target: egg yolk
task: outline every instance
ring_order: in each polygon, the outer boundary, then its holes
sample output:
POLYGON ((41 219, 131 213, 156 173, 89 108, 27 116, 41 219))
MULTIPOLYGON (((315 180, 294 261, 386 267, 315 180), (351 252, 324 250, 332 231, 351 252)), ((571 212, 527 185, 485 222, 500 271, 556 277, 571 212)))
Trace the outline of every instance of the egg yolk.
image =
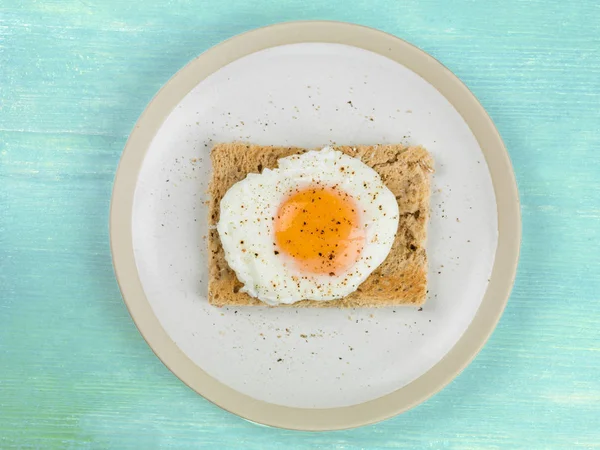
POLYGON ((316 274, 337 275, 349 268, 357 261, 365 243, 365 233, 355 201, 350 195, 334 188, 319 188, 304 189, 293 194, 280 205, 275 220, 275 238, 278 249, 294 259, 300 270, 316 274))

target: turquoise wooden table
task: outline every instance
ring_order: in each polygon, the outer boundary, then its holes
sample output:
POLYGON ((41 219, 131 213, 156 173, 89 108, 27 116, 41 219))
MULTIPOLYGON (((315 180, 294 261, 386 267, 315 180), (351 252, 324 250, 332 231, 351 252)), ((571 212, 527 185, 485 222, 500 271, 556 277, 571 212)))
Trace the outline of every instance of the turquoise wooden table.
POLYGON ((443 448, 448 449, 545 448, 600 448, 600 29, 600 4, 593 0, 569 6, 564 1, 503 1, 373 0, 347 4, 342 0, 323 2, 260 0, 149 0, 142 3, 117 0, 46 1, 0 0, 0 448, 245 448, 443 448), (259 26, 294 19, 325 19, 355 22, 385 30, 418 45, 444 63, 470 87, 496 122, 513 160, 521 195, 524 233, 519 273, 509 305, 494 335, 475 361, 441 393, 408 413, 376 425, 349 431, 312 434, 259 427, 222 411, 188 389, 162 365, 142 339, 127 312, 114 279, 108 243, 108 209, 114 173, 127 136, 146 104, 169 77, 193 57, 227 37, 259 26))

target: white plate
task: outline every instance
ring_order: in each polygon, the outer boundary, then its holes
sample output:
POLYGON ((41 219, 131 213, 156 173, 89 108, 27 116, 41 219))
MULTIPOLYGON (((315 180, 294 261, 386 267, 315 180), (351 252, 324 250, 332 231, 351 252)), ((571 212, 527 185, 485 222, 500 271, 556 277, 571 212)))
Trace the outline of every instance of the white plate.
MULTIPOLYGON (((375 406, 414 385, 440 363, 462 338, 486 298, 496 313, 489 324, 478 331, 476 349, 458 356, 460 370, 489 336, 507 299, 517 260, 520 224, 517 195, 508 157, 490 121, 471 95, 446 69, 404 42, 378 32, 346 24, 296 23, 262 29, 230 40, 191 63, 167 84, 143 115, 126 148, 114 188, 111 234, 116 271, 125 299, 139 328, 156 352, 176 374, 202 394, 230 410, 257 422, 292 428, 344 428, 390 416, 390 411, 375 406), (288 145, 311 148, 334 144, 402 143, 426 146, 436 160, 429 231, 429 296, 422 310, 410 307, 371 309, 215 308, 207 303, 207 187, 211 171, 209 153, 214 143, 240 140, 259 144, 288 145), (499 295, 486 296, 498 246, 499 215, 511 215, 504 235, 512 241, 498 285, 499 295), (480 109, 470 125, 432 77, 439 72, 462 88, 458 101, 475 104, 480 109), (509 190, 507 195, 493 189, 494 163, 509 190), (493 143, 486 148, 475 134, 478 118, 493 143), (415 55, 430 64, 429 77, 415 73, 415 55), (316 422, 310 419, 310 411, 330 412, 330 420, 316 422), (377 48, 359 48, 348 33, 372 43, 377 48), (138 156, 128 171, 123 169, 128 152, 138 156), (350 416, 356 404, 365 408, 359 419, 350 416), (128 260, 128 268, 119 268, 119 250, 128 260), (315 34, 325 37, 339 29, 335 39, 313 39, 315 34), (498 208, 500 196, 508 198, 503 210, 498 208), (232 57, 227 47, 239 49, 239 57, 232 57), (234 396, 232 405, 217 398, 234 396), (203 382, 187 371, 202 373, 203 382), (490 152, 501 153, 501 158, 490 158, 490 152), (138 286, 128 292, 127 281, 138 286), (126 241, 117 247, 115 242, 126 236, 126 241), (179 361, 168 364, 169 354, 179 361), (118 190, 121 178, 127 187, 118 190), (117 200, 128 200, 117 209, 117 200), (283 410, 295 418, 286 420, 283 410)), ((443 383, 425 383, 420 399, 428 397, 456 374, 456 369, 440 373, 443 383)), ((411 404, 397 404, 394 413, 407 408, 411 404)))

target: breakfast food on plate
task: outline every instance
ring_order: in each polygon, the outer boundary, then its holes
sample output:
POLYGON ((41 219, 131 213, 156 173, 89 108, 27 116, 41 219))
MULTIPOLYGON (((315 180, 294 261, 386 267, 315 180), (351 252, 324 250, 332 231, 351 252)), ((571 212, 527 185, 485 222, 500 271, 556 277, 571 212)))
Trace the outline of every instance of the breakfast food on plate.
POLYGON ((212 152, 213 174, 210 189, 210 232, 209 239, 210 261, 209 300, 213 305, 268 305, 371 307, 405 304, 419 305, 425 301, 426 289, 427 260, 424 246, 429 208, 430 174, 433 164, 431 157, 422 147, 408 147, 400 145, 346 146, 309 151, 297 148, 261 146, 232 143, 216 145, 212 152))

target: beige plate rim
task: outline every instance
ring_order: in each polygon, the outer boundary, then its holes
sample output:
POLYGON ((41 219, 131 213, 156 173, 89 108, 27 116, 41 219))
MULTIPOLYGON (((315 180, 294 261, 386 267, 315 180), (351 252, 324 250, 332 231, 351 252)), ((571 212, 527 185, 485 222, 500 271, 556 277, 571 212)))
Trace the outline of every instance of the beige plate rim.
POLYGON ((260 424, 296 430, 330 430, 351 428, 377 422, 403 412, 427 399, 443 388, 469 364, 489 338, 505 308, 516 274, 521 238, 521 221, 518 191, 510 159, 498 132, 486 112, 466 86, 444 66, 426 53, 399 38, 371 28, 341 22, 308 21, 277 24, 247 32, 232 38, 210 49, 189 63, 168 81, 149 104, 138 120, 126 144, 116 173, 110 209, 110 240, 114 269, 125 303, 139 331, 160 360, 189 387, 223 409, 260 424), (402 64, 424 78, 443 94, 462 116, 474 134, 482 149, 490 171, 497 201, 499 238, 495 260, 489 285, 482 302, 471 324, 455 346, 434 367, 406 386, 382 397, 361 404, 345 407, 322 409, 291 408, 259 401, 228 387, 209 375, 196 365, 179 349, 159 323, 144 293, 135 262, 132 241, 132 210, 137 177, 145 155, 154 136, 171 111, 198 83, 223 66, 251 53, 282 44, 319 42, 344 44, 375 52, 402 64))

